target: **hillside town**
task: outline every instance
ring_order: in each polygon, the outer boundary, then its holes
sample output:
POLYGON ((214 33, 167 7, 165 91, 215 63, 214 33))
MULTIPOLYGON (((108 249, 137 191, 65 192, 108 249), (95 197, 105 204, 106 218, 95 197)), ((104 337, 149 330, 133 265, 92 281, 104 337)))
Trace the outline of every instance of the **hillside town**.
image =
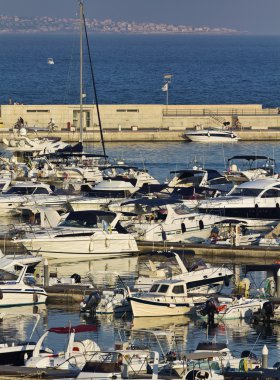
MULTIPOLYGON (((178 25, 149 22, 143 23, 139 23, 132 21, 114 21, 110 19, 100 20, 88 18, 86 21, 88 30, 93 32, 106 33, 156 34, 174 33, 189 34, 233 34, 240 33, 238 30, 224 27, 194 26, 178 25)), ((39 17, 24 17, 0 15, 0 33, 61 33, 78 31, 79 23, 78 19, 73 18, 39 17)))

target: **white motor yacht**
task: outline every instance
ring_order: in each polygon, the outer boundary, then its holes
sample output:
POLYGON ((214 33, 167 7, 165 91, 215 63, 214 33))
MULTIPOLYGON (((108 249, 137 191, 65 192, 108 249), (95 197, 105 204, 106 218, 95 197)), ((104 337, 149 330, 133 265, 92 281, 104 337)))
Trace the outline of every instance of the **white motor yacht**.
POLYGON ((12 273, 4 270, 0 269, 0 307, 6 307, 26 305, 46 303, 47 294, 44 289, 37 286, 32 286, 25 283, 25 276, 28 266, 26 265, 21 265, 18 261, 17 267, 21 268, 19 274, 12 273))
POLYGON ((239 141, 239 137, 232 131, 219 128, 207 128, 205 129, 201 128, 203 129, 198 129, 193 131, 189 131, 184 134, 183 136, 184 138, 193 142, 212 143, 224 143, 231 142, 231 143, 239 141))
POLYGON ((202 214, 195 212, 191 212, 188 208, 183 205, 174 209, 171 205, 167 205, 162 209, 153 211, 153 212, 131 218, 128 222, 123 222, 123 225, 134 235, 137 240, 146 241, 163 241, 178 242, 182 241, 192 243, 198 243, 204 241, 210 234, 213 224, 220 220, 219 216, 208 214, 202 214))
POLYGON ((235 187, 225 196, 200 201, 198 211, 205 213, 209 213, 231 218, 241 218, 259 220, 263 220, 267 223, 269 223, 280 219, 280 180, 267 178, 243 183, 235 187))
POLYGON ((63 149, 70 144, 62 142, 60 138, 45 137, 43 138, 32 138, 28 137, 28 130, 25 126, 21 126, 19 129, 15 129, 13 136, 9 139, 4 138, 3 141, 6 147, 6 150, 10 151, 17 152, 17 154, 28 153, 32 153, 33 156, 46 154, 53 153, 60 149, 63 149))
POLYGON ((138 252, 138 248, 134 237, 125 230, 119 223, 120 214, 102 211, 80 211, 76 212, 70 212, 66 218, 53 229, 47 229, 40 231, 36 231, 33 233, 27 233, 25 239, 14 239, 13 243, 22 243, 28 250, 35 251, 39 251, 42 255, 54 258, 73 257, 103 257, 118 256, 138 252))
MULTIPOLYGON (((172 256, 169 259, 166 266, 162 265, 157 269, 156 265, 149 259, 150 270, 142 271, 135 283, 135 288, 141 291, 147 291, 155 283, 160 280, 168 279, 179 280, 185 280, 186 282, 189 293, 201 293, 205 294, 218 293, 222 289, 224 284, 229 285, 230 278, 233 276, 233 272, 229 269, 223 266, 212 266, 201 260, 196 262, 188 269, 184 264, 180 257, 177 253, 172 252, 172 256)), ((171 252, 167 254, 170 256, 171 252)))
POLYGON ((73 199, 69 202, 71 207, 73 211, 92 210, 98 210, 103 209, 107 207, 109 203, 119 201, 124 199, 128 197, 136 191, 135 187, 130 181, 118 180, 103 180, 94 187, 87 196, 80 196, 73 199))
POLYGON ((17 208, 21 206, 23 203, 31 201, 36 203, 36 199, 39 199, 43 195, 49 195, 53 193, 53 192, 50 186, 45 184, 34 182, 18 182, 8 190, 0 195, 0 215, 13 214, 18 214, 17 208))

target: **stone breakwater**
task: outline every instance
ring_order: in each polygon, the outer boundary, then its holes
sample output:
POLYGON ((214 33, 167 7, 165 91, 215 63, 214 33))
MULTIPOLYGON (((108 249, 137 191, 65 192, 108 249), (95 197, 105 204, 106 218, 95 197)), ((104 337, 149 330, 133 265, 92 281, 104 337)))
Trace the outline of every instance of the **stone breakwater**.
MULTIPOLYGON (((243 105, 171 105, 115 104, 113 105, 101 105, 100 110, 105 141, 178 141, 183 140, 182 134, 187 130, 194 129, 197 125, 220 128, 225 124, 229 128, 233 128, 242 141, 280 140, 280 114, 278 108, 263 108, 261 104, 243 105)), ((37 129, 38 136, 49 134, 48 125, 51 120, 55 126, 54 131, 50 133, 67 141, 79 141, 79 105, 34 105, 12 104, 1 106, 0 123, 0 133, 2 138, 8 137, 13 126, 20 116, 28 126, 37 129)), ((84 141, 100 141, 100 135, 96 109, 95 105, 85 104, 83 112, 84 141)))

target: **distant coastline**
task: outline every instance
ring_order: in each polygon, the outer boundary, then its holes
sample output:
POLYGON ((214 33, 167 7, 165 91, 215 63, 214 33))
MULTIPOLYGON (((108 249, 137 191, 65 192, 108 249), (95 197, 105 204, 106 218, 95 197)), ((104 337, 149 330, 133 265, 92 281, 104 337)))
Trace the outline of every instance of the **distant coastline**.
MULTIPOLYGON (((127 21, 114 21, 110 19, 103 20, 91 19, 86 19, 87 27, 89 32, 94 32, 108 34, 178 34, 198 34, 221 35, 244 34, 245 32, 230 28, 223 27, 193 26, 158 23, 148 22, 150 23, 139 23, 127 21)), ((39 17, 26 18, 17 16, 10 16, 0 15, 0 34, 16 33, 21 34, 44 33, 68 33, 77 32, 79 29, 79 20, 71 18, 39 17)))

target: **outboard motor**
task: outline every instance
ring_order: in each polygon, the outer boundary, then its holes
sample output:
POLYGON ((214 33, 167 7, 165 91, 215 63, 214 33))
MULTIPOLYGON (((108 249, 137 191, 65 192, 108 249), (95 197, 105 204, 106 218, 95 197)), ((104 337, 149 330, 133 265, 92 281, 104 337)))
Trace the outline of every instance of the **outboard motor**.
POLYGON ((201 315, 206 316, 207 314, 208 318, 208 324, 210 325, 214 325, 214 314, 217 314, 218 312, 218 308, 219 304, 217 299, 213 298, 211 298, 205 302, 205 306, 204 308, 200 310, 201 315))
POLYGON ((71 275, 71 279, 72 277, 74 279, 76 284, 80 284, 81 282, 81 276, 79 274, 75 273, 71 275))
POLYGON ((269 323, 271 318, 274 316, 274 306, 272 302, 270 301, 268 301, 263 304, 262 313, 263 311, 263 317, 265 322, 269 323))
POLYGON ((262 309, 255 313, 254 314, 253 322, 256 324, 260 323, 258 322, 262 322, 265 324, 269 324, 271 319, 274 315, 274 306, 272 302, 270 301, 268 301, 264 303, 262 309))
POLYGON ((83 312, 90 313, 94 313, 101 300, 101 296, 99 292, 97 291, 93 291, 89 296, 85 297, 85 299, 81 302, 80 307, 80 311, 83 312))

